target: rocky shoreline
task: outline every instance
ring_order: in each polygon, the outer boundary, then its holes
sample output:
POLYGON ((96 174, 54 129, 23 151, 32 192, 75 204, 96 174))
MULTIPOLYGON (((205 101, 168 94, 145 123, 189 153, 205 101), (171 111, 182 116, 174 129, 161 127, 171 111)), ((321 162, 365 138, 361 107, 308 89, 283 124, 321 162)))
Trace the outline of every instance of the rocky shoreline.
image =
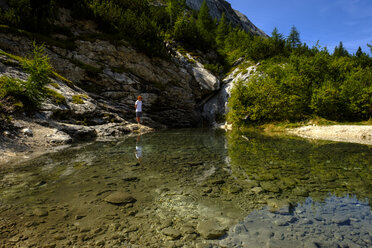
POLYGON ((111 123, 93 126, 76 125, 53 122, 47 124, 42 121, 24 117, 13 121, 11 129, 3 132, 0 138, 0 168, 6 164, 10 163, 14 166, 26 160, 48 153, 55 152, 68 147, 73 144, 108 138, 119 137, 124 135, 139 134, 143 134, 154 130, 150 127, 124 121, 120 123, 111 123))

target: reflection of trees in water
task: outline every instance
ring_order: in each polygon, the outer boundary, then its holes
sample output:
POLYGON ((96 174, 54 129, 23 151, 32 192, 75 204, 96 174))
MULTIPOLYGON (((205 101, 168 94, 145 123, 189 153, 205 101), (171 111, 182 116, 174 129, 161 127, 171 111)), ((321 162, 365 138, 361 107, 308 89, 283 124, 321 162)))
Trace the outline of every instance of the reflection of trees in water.
POLYGON ((233 132, 228 135, 229 148, 228 146, 228 153, 231 159, 231 165, 234 173, 238 178, 249 179, 252 185, 260 186, 264 190, 265 194, 271 194, 277 199, 287 199, 288 202, 295 202, 310 195, 315 200, 323 200, 330 194, 338 196, 344 196, 348 194, 356 195, 361 200, 368 198, 371 203, 372 193, 371 187, 372 179, 371 173, 372 165, 372 153, 368 146, 344 143, 329 143, 325 142, 317 143, 312 143, 299 139, 288 139, 267 137, 254 133, 249 133, 243 134, 239 132, 233 132), (249 138, 242 138, 243 135, 249 138))

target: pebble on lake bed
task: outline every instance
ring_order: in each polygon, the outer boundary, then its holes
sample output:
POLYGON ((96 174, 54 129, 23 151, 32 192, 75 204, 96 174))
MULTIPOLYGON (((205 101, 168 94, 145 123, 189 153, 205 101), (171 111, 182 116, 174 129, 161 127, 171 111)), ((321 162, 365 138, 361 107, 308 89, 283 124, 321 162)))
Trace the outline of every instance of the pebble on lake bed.
POLYGON ((112 204, 118 205, 122 205, 131 203, 135 203, 136 201, 136 199, 130 195, 124 192, 115 192, 104 198, 104 202, 105 201, 112 204))

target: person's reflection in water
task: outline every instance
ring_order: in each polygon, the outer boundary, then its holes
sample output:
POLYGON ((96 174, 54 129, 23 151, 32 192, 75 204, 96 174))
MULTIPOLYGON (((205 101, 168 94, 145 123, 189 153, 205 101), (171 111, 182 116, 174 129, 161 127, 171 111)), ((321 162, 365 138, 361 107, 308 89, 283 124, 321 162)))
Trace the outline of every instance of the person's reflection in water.
POLYGON ((141 164, 142 156, 142 146, 140 140, 140 135, 138 135, 136 139, 136 145, 135 149, 136 149, 135 155, 137 159, 138 163, 137 161, 136 167, 137 166, 141 164))

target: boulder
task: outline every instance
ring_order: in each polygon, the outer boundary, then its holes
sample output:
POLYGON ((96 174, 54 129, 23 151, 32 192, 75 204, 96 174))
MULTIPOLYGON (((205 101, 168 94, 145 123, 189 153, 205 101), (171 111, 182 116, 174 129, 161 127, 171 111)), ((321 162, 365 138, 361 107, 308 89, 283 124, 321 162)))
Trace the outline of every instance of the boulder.
POLYGON ((77 125, 61 123, 59 124, 57 124, 57 129, 64 132, 71 136, 74 140, 79 140, 77 141, 84 140, 92 140, 96 138, 97 137, 97 133, 95 129, 92 127, 85 126, 79 125, 77 125))

